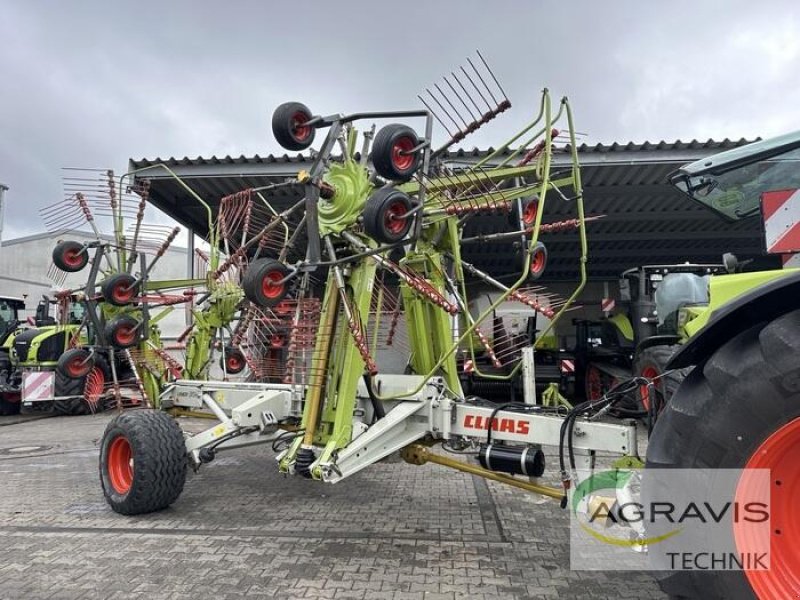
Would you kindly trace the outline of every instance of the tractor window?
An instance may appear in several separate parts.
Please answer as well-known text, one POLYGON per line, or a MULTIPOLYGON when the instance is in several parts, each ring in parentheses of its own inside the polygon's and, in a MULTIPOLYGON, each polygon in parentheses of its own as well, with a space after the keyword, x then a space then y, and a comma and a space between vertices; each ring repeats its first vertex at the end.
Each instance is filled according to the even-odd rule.
POLYGON ((83 303, 79 302, 72 302, 69 307, 69 311, 68 315, 70 324, 80 324, 82 320, 85 313, 85 309, 83 303))
POLYGON ((6 301, 0 300, 0 321, 4 324, 16 319, 17 319, 17 307, 11 304, 6 301))
MULTIPOLYGON (((656 290, 655 295, 656 308, 659 325, 662 326, 674 318, 678 309, 684 306, 695 304, 707 304, 709 300, 708 286, 709 282, 709 276, 701 276, 691 273, 671 273, 665 275, 656 290)), ((675 324, 674 330, 677 331, 677 324, 675 324)))
POLYGON ((760 214, 760 199, 762 192, 800 188, 800 147, 779 155, 730 170, 718 175, 708 174, 695 176, 679 175, 674 182, 677 188, 694 200, 713 210, 728 220, 739 220, 760 214))

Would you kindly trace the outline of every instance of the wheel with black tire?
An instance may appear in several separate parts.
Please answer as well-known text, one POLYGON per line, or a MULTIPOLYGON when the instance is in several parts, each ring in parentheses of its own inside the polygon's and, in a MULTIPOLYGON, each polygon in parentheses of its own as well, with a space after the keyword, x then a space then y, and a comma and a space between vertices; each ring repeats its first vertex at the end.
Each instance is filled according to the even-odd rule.
POLYGON ((407 216, 412 207, 410 197, 403 192, 393 188, 381 188, 371 195, 367 201, 363 214, 363 224, 365 233, 378 242, 388 244, 399 242, 408 234, 413 222, 413 216, 407 216))
MULTIPOLYGON (((800 546, 796 541, 800 531, 800 515, 795 502, 800 488, 800 377, 797 360, 800 353, 800 311, 795 311, 768 322, 754 326, 729 340, 690 372, 661 413, 650 438, 647 454, 647 469, 689 469, 693 468, 738 469, 770 469, 770 569, 742 571, 663 571, 655 573, 663 590, 674 597, 712 599, 790 598, 797 596, 800 567, 800 546)), ((731 510, 726 515, 736 552, 747 552, 750 541, 744 519, 733 523, 731 510)), ((670 491, 654 477, 642 492, 656 500, 669 498, 670 491)), ((650 549, 651 560, 665 566, 670 548, 668 543, 658 543, 650 549)), ((748 475, 739 479, 734 502, 743 502, 751 491, 748 475)), ((698 528, 688 528, 680 536, 682 549, 690 548, 698 528)), ((710 498, 701 490, 697 490, 697 498, 710 498)))
POLYGON ((288 102, 277 107, 273 114, 272 121, 272 131, 277 142, 286 150, 298 151, 306 149, 313 143, 315 135, 315 127, 306 124, 313 118, 311 112, 304 104, 297 102, 288 102))
POLYGON ((545 271, 547 265, 548 255, 547 249, 543 242, 537 241, 532 250, 530 260, 528 271, 528 279, 534 281, 539 280, 545 271))
POLYGON ((232 346, 226 346, 224 350, 223 356, 220 357, 220 368, 222 368, 225 373, 235 375, 241 373, 245 368, 247 364, 245 356, 241 350, 232 346))
POLYGON ((271 308, 276 306, 288 295, 288 286, 285 280, 289 273, 288 267, 279 261, 271 258, 265 258, 254 261, 248 268, 243 276, 242 285, 245 295, 250 301, 260 307, 271 308))
POLYGON ((67 272, 77 272, 83 269, 89 263, 89 254, 84 244, 76 241, 62 241, 57 244, 53 250, 52 255, 53 263, 61 270, 67 272))
POLYGON ((53 409, 56 413, 66 415, 83 415, 101 412, 105 409, 106 385, 111 381, 111 371, 105 358, 97 354, 91 355, 89 351, 84 349, 69 349, 59 359, 55 372, 54 391, 56 398, 53 403, 53 409))
POLYGON ((126 515, 135 515, 157 511, 168 507, 179 497, 185 484, 187 469, 187 455, 182 431, 174 419, 167 414, 158 410, 138 409, 121 413, 109 423, 102 437, 99 468, 104 498, 115 512, 126 515))
POLYGON ((106 324, 104 331, 107 342, 116 348, 121 349, 126 349, 136 346, 140 340, 140 322, 135 318, 129 315, 121 315, 116 317, 106 324))
MULTIPOLYGON (((0 416, 9 416, 19 414, 21 405, 19 392, 0 392, 0 416)), ((8 352, 0 351, 0 383, 8 385, 11 375, 13 371, 13 367, 8 352)))
MULTIPOLYGON (((673 354, 678 350, 680 346, 667 344, 648 347, 637 354, 634 363, 634 375, 650 380, 654 380, 653 387, 656 402, 653 408, 654 413, 660 413, 669 401, 687 374, 687 370, 667 370, 666 366, 673 354)), ((637 398, 642 410, 651 411, 651 402, 648 385, 640 384, 637 391, 637 398)))
POLYGON ((520 228, 527 229, 532 227, 535 223, 538 211, 539 198, 535 196, 527 199, 515 200, 512 205, 512 209, 510 214, 511 220, 511 224, 516 228, 520 228))
POLYGON ((133 303, 138 294, 138 281, 133 275, 126 273, 117 273, 106 279, 101 285, 101 293, 104 300, 110 304, 117 306, 125 306, 133 303))
POLYGON ((409 126, 402 124, 389 124, 380 129, 375 136, 372 146, 371 159, 376 172, 381 176, 389 180, 401 182, 409 180, 419 167, 422 155, 421 150, 413 150, 419 145, 420 141, 415 131, 409 126))

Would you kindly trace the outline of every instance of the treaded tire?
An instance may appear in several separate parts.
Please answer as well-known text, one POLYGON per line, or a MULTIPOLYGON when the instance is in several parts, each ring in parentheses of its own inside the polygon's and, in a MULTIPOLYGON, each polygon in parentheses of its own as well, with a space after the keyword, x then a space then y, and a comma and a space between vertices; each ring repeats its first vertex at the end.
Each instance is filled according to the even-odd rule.
POLYGON ((298 151, 306 149, 313 143, 316 131, 313 126, 302 127, 302 123, 312 120, 312 113, 304 104, 297 102, 288 102, 278 106, 272 116, 272 131, 277 142, 284 148, 288 150, 298 151))
POLYGON ((158 410, 140 409, 121 413, 108 424, 102 438, 99 469, 101 483, 105 499, 115 512, 126 515, 136 515, 161 510, 171 505, 180 496, 185 483, 187 471, 187 458, 183 433, 174 419, 167 414, 158 410), (126 444, 130 460, 124 461, 126 444))
MULTIPOLYGON (((12 401, 6 399, 6 393, 0 393, 0 416, 10 416, 20 413, 21 405, 18 392, 16 393, 17 399, 12 401)), ((2 383, 7 383, 13 371, 13 367, 11 363, 10 358, 7 352, 0 351, 0 373, 4 378, 2 383)))
POLYGON ((241 373, 247 365, 246 359, 244 353, 239 349, 233 346, 225 346, 224 355, 220 357, 220 367, 226 374, 235 375, 241 373))
POLYGON ((393 181, 403 182, 409 180, 419 167, 422 155, 422 151, 406 154, 419 145, 419 139, 415 131, 410 126, 395 123, 387 125, 380 129, 375 136, 372 148, 371 159, 375 170, 380 176, 393 181))
POLYGON ((408 195, 401 191, 390 187, 384 187, 373 193, 367 200, 363 214, 363 224, 365 233, 377 242, 387 244, 399 242, 408 234, 413 222, 413 216, 402 219, 395 218, 408 212, 412 209, 411 201, 408 195))
POLYGON ((64 241, 57 244, 53 250, 52 255, 53 263, 61 270, 67 272, 77 272, 81 270, 88 264, 89 260, 88 251, 81 242, 73 241, 64 241))
MULTIPOLYGON (((680 386, 660 416, 651 435, 647 455, 646 468, 742 468, 765 439, 779 428, 800 416, 800 372, 797 361, 800 350, 800 311, 794 311, 765 324, 757 325, 731 339, 712 354, 706 362, 695 367, 680 386)), ((743 571, 698 571, 655 572, 663 591, 676 597, 735 600, 756 598, 743 571)), ((654 489, 660 498, 669 497, 668 490, 654 489)), ((657 544, 661 557, 670 548, 657 544)), ((660 557, 651 552, 652 560, 660 557)))
POLYGON ((116 317, 106 324, 104 331, 107 343, 112 345, 118 349, 125 349, 133 347, 139 344, 141 337, 141 333, 139 330, 140 322, 135 318, 129 315, 121 315, 116 317))
MULTIPOLYGON (((666 366, 672 356, 681 346, 675 345, 657 345, 646 348, 636 356, 633 369, 635 376, 652 377, 647 374, 655 371, 657 378, 668 372, 654 383, 657 403, 654 409, 656 413, 661 412, 674 394, 691 369, 686 369, 667 371, 666 366)), ((636 395, 641 409, 649 410, 649 402, 647 386, 640 386, 636 395)))
POLYGON ((242 281, 242 285, 246 298, 260 307, 272 308, 278 305, 286 296, 288 292, 288 282, 278 283, 289 274, 289 269, 280 261, 270 258, 265 258, 254 261, 245 272, 242 281))
POLYGON ((542 277, 546 269, 548 260, 548 252, 546 247, 543 242, 537 241, 532 250, 528 272, 528 279, 531 281, 536 281, 542 277))
POLYGON ((101 293, 104 300, 110 304, 117 306, 125 306, 133 303, 138 293, 139 286, 137 280, 133 275, 126 273, 116 273, 101 283, 101 293))
MULTIPOLYGON (((105 411, 105 394, 100 394, 94 402, 89 402, 85 398, 90 377, 98 376, 92 373, 93 369, 98 369, 102 375, 104 384, 111 380, 111 372, 107 360, 103 357, 95 354, 92 369, 86 374, 78 377, 72 376, 60 368, 62 361, 60 360, 55 372, 54 392, 56 397, 69 396, 66 398, 53 400, 53 409, 56 414, 75 416, 97 413, 105 411)), ((62 358, 71 351, 65 353, 62 358)))

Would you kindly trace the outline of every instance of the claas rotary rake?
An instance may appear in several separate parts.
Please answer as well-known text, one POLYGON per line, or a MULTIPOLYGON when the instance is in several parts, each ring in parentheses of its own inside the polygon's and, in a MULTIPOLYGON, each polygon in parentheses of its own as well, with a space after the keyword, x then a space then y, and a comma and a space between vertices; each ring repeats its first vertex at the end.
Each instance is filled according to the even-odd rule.
MULTIPOLYGON (((565 97, 554 111, 546 89, 535 118, 502 146, 473 165, 461 166, 451 161, 447 150, 511 106, 481 55, 420 98, 425 109, 317 116, 299 102, 284 103, 273 113, 272 130, 278 142, 289 151, 305 150, 324 134, 309 169, 292 180, 222 198, 217 219, 218 243, 228 258, 212 274, 236 267, 245 299, 230 345, 251 374, 248 382, 176 380, 161 393, 161 409, 123 412, 109 424, 101 443, 101 476, 104 495, 115 512, 135 514, 161 509, 175 501, 183 489, 187 470, 213 460, 218 451, 255 443, 283 442, 276 466, 283 472, 334 484, 399 450, 411 463, 437 462, 561 499, 565 491, 536 482, 544 468, 543 444, 559 445, 564 420, 556 407, 543 406, 529 393, 525 403, 497 405, 463 394, 458 365, 485 354, 504 369, 485 374, 494 378, 534 377, 524 353, 493 348, 497 335, 488 336, 497 306, 510 301, 549 318, 549 326, 538 335, 547 335, 572 304, 585 283, 587 247, 580 175, 571 110, 565 97), (509 231, 482 241, 518 240, 520 260, 500 273, 489 273, 461 258, 468 221, 490 214, 508 215, 509 231), (574 255, 581 275, 572 294, 564 300, 533 286, 548 266, 544 234, 568 229, 580 232, 574 255), (184 434, 169 412, 195 411, 211 415, 219 421, 198 434, 184 434), (280 213, 266 200, 272 191, 283 186, 300 189, 303 199, 280 213), (481 466, 446 458, 428 449, 437 443, 478 453, 481 466), (545 221, 549 202, 569 203, 575 215, 566 222, 545 221), (468 308, 475 289, 492 290, 492 302, 477 315, 468 308), (552 168, 553 152, 565 152, 572 159, 566 168, 552 168), (432 137, 437 122, 448 138, 437 147, 432 137), (558 150, 558 140, 570 142, 558 150)), ((587 420, 579 423, 570 466, 591 467, 595 450, 636 454, 635 428, 631 425, 587 420)), ((565 487, 571 477, 563 467, 565 487)))

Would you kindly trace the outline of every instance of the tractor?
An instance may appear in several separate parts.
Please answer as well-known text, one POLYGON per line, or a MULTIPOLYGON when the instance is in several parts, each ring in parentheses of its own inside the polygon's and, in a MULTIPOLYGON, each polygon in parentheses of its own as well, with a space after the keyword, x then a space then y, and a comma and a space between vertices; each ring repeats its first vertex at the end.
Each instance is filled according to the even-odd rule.
POLYGON ((11 356, 11 346, 13 342, 13 336, 21 324, 20 311, 25 309, 25 302, 22 298, 0 297, 0 415, 10 415, 17 414, 20 409, 19 383, 16 371, 13 366, 11 356))
MULTIPOLYGON (((673 597, 720 599, 739 598, 793 598, 799 594, 800 553, 793 534, 800 527, 796 507, 800 453, 800 369, 797 358, 800 354, 800 270, 786 268, 778 271, 711 277, 710 292, 713 309, 704 309, 687 327, 691 336, 670 359, 667 369, 691 369, 662 412, 652 432, 647 453, 647 469, 717 468, 722 469, 744 469, 735 490, 737 500, 754 491, 769 498, 771 568, 727 571, 658 571, 661 588, 673 597), (749 473, 756 469, 769 469, 768 489, 755 488, 749 473)), ((762 218, 766 252, 783 255, 788 262, 799 249, 798 234, 800 191, 800 131, 718 154, 682 167, 671 178, 672 183, 690 198, 729 221, 762 218)), ((755 541, 748 534, 746 521, 727 518, 737 551, 746 552, 755 541)), ((651 560, 663 567, 671 547, 668 542, 651 549, 651 560)), ((701 493, 712 485, 712 481, 703 481, 701 493)))

